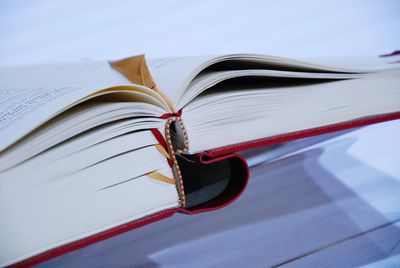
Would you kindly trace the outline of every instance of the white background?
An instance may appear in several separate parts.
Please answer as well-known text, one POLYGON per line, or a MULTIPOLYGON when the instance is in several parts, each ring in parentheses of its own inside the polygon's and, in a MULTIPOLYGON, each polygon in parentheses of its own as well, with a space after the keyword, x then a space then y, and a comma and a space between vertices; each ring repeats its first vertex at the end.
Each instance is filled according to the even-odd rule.
POLYGON ((45 0, 33 1, 3 0, 0 4, 0 64, 23 64, 54 61, 67 61, 83 59, 114 59, 144 53, 149 56, 162 56, 195 55, 246 52, 270 54, 281 56, 307 57, 359 55, 375 55, 390 52, 400 47, 400 1, 392 0, 350 0, 264 1, 207 0, 199 1, 186 1, 182 0, 164 1, 145 0, 141 1, 68 0, 62 1, 45 0))

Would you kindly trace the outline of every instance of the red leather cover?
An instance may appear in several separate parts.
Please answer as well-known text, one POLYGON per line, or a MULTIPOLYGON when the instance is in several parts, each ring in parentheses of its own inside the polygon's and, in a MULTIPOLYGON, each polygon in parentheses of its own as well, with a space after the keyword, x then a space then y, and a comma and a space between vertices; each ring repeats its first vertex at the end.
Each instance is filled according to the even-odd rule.
POLYGON ((400 112, 393 113, 373 116, 345 122, 331 125, 328 125, 320 127, 293 132, 281 135, 274 136, 252 141, 236 144, 207 151, 206 154, 210 157, 215 157, 241 151, 252 149, 258 147, 270 145, 289 141, 304 138, 328 133, 342 130, 360 127, 372 124, 379 123, 392 120, 400 119, 400 112))

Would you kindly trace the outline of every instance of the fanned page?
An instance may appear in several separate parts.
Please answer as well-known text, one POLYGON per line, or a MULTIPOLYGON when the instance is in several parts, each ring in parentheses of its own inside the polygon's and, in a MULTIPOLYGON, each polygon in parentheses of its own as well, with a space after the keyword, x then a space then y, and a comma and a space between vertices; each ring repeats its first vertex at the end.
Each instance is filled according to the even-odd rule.
POLYGON ((159 142, 150 130, 155 129, 164 130, 165 121, 159 117, 170 111, 167 103, 157 92, 140 85, 134 85, 123 76, 111 68, 109 62, 80 63, 23 67, 0 68, 0 215, 0 267, 13 264, 53 249, 168 209, 179 207, 179 198, 171 168, 159 142))
POLYGON ((149 131, 139 131, 125 134, 103 142, 98 142, 84 149, 78 145, 82 140, 75 140, 40 155, 14 168, 0 174, 0 209, 2 217, 0 217, 0 265, 5 266, 101 232, 164 210, 179 206, 175 185, 153 179, 146 174, 153 170, 167 177, 173 177, 171 169, 164 157, 154 146, 157 142, 149 131), (65 157, 65 151, 73 152, 65 157))
POLYGON ((399 56, 383 57, 367 57, 335 59, 294 60, 262 55, 236 54, 216 57, 202 57, 176 58, 149 60, 149 68, 158 87, 175 102, 176 110, 182 110, 182 118, 185 124, 190 145, 188 150, 192 154, 217 148, 253 141, 264 138, 354 121, 371 117, 400 112, 399 85, 399 56))
POLYGON ((346 58, 316 58, 295 60, 291 59, 264 55, 252 54, 228 54, 230 55, 209 56, 174 57, 166 58, 147 58, 147 64, 150 72, 158 88, 162 90, 175 105, 178 110, 182 108, 187 102, 183 99, 190 89, 190 85, 194 79, 199 80, 199 74, 205 72, 223 70, 254 70, 254 69, 310 72, 331 73, 331 78, 334 73, 350 74, 363 73, 392 68, 395 66, 388 64, 397 61, 391 57, 379 57, 373 56, 346 58))
POLYGON ((56 115, 81 102, 99 95, 116 92, 126 93, 127 101, 137 99, 154 104, 162 108, 168 109, 163 99, 154 92, 138 85, 134 87, 126 78, 111 69, 108 62, 84 62, 80 63, 21 67, 0 67, 0 152, 24 136, 56 115))
POLYGON ((266 84, 262 83, 227 83, 214 88, 215 92, 209 92, 199 96, 187 105, 183 110, 182 116, 190 142, 190 149, 192 153, 253 141, 265 138, 334 125, 339 123, 355 121, 365 118, 400 112, 400 69, 396 69, 375 73, 362 78, 349 79, 325 82, 309 80, 303 81, 276 81, 275 77, 266 84))
POLYGON ((208 63, 213 61, 216 58, 212 56, 200 56, 196 57, 181 57, 159 58, 151 58, 145 59, 151 75, 158 88, 164 92, 167 97, 171 100, 176 107, 180 96, 181 92, 184 91, 196 74, 206 67, 208 63))

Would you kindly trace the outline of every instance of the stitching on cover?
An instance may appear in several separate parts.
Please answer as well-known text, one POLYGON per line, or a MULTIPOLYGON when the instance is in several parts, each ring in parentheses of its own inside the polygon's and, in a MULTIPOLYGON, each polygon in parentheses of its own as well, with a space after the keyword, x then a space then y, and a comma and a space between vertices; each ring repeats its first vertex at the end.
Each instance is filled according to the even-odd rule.
POLYGON ((182 130, 182 133, 184 137, 185 143, 185 145, 183 149, 177 149, 177 153, 181 154, 183 153, 187 153, 189 148, 189 142, 186 130, 182 119, 180 118, 182 117, 176 117, 178 122, 179 123, 182 130))
POLYGON ((180 196, 182 206, 185 206, 186 202, 184 187, 183 182, 182 174, 179 167, 175 154, 171 138, 170 127, 173 122, 178 121, 182 129, 182 132, 184 136, 185 142, 185 146, 183 149, 179 149, 178 148, 177 153, 184 153, 188 151, 188 146, 189 146, 187 134, 181 118, 176 116, 171 116, 173 117, 168 118, 165 126, 165 134, 166 138, 167 148, 171 157, 172 162, 175 169, 177 178, 177 182, 176 186, 180 196))

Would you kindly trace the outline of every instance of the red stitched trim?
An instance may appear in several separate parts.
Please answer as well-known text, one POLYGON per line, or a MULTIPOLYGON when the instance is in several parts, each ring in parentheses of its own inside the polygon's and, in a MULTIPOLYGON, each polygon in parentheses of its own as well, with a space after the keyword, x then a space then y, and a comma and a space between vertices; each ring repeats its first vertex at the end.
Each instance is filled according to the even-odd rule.
POLYGON ((166 119, 165 132, 165 140, 160 132, 156 129, 151 130, 153 134, 162 146, 164 147, 171 157, 172 158, 167 160, 171 168, 175 168, 177 178, 177 182, 176 186, 179 193, 181 204, 184 207, 186 202, 185 198, 185 194, 182 175, 177 161, 175 156, 175 152, 172 143, 170 132, 170 126, 172 122, 178 121, 182 129, 182 133, 184 137, 185 143, 185 148, 176 150, 179 153, 187 153, 189 146, 189 142, 186 130, 183 122, 181 118, 182 113, 182 109, 175 113, 167 113, 159 117, 162 119, 166 119))
POLYGON ((183 119, 182 121, 181 117, 176 117, 176 122, 177 120, 180 125, 182 130, 183 137, 184 135, 185 147, 182 149, 177 149, 177 153, 181 154, 186 153, 188 152, 189 148, 189 141, 185 126, 184 127, 183 119))
MULTIPOLYGON (((183 124, 180 118, 178 117, 169 117, 167 121, 165 127, 165 135, 168 151, 171 157, 173 163, 173 167, 175 168, 177 178, 177 182, 176 186, 181 200, 181 205, 185 207, 186 201, 185 194, 182 175, 181 171, 176 158, 175 153, 172 142, 170 132, 170 126, 172 122, 178 121, 181 125, 182 128, 184 128, 183 124)), ((187 136, 185 136, 185 147, 183 151, 187 150, 188 141, 187 140, 187 136)))

